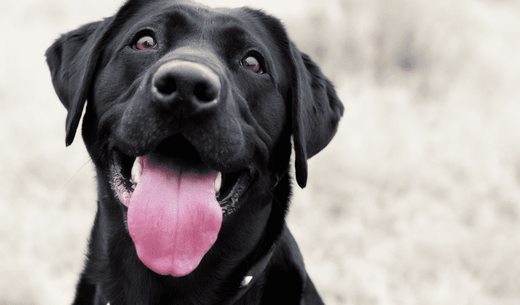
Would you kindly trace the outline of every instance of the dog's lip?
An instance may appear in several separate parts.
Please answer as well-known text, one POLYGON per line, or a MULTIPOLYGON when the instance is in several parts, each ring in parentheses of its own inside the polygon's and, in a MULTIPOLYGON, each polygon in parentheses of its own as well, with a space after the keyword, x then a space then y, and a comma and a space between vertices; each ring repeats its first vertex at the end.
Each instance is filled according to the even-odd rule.
MULTIPOLYGON (((109 180, 116 197, 125 208, 129 207, 130 199, 135 188, 139 182, 142 169, 141 157, 132 157, 119 152, 112 152, 113 156, 110 163, 109 180)), ((248 188, 253 179, 254 173, 252 169, 245 168, 234 172, 220 172, 215 183, 216 194, 216 198, 220 205, 224 216, 227 216, 236 211, 239 206, 239 200, 248 188)), ((200 170, 200 167, 193 170, 200 170)))

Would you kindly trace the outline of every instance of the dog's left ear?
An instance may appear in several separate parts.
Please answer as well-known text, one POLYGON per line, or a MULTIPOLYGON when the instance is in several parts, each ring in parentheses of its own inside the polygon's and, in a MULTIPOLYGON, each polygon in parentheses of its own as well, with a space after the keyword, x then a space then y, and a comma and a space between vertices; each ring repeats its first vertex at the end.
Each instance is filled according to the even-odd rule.
POLYGON ((73 141, 80 120, 97 64, 97 60, 101 52, 99 48, 100 41, 105 31, 107 20, 88 24, 61 36, 46 52, 47 61, 51 74, 53 84, 56 92, 61 102, 66 108, 68 112, 66 123, 66 145, 69 146, 73 141))
POLYGON ((305 188, 307 181, 307 160, 322 150, 331 140, 335 134, 337 129, 338 123, 343 113, 344 108, 336 93, 333 85, 323 74, 320 69, 307 54, 300 52, 293 43, 290 43, 292 58, 295 69, 295 74, 293 78, 292 103, 292 126, 295 155, 295 161, 296 179, 300 187, 305 188))

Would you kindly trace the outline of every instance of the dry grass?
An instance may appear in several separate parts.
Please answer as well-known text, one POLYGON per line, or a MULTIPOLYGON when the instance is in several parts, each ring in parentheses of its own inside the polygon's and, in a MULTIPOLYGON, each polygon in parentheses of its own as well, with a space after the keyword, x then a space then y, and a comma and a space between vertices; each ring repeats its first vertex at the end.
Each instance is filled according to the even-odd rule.
MULTIPOLYGON (((276 0, 253 4, 284 15, 287 26, 301 48, 315 57, 335 81, 346 108, 346 115, 332 144, 310 162, 310 180, 308 188, 297 192, 290 215, 290 226, 304 253, 308 270, 328 304, 518 304, 520 300, 520 140, 520 88, 520 5, 515 1, 453 0, 424 1, 402 0, 327 0, 306 2, 307 10, 298 7, 296 16, 276 5, 276 0)), ((43 56, 45 50, 58 35, 83 23, 109 15, 120 5, 119 1, 47 0, 9 1, 0 3, 0 26, 4 35, 0 58, 0 171, 0 293, 0 304, 70 304, 95 209, 93 168, 80 142, 65 150, 63 132, 65 112, 53 92, 43 56)))

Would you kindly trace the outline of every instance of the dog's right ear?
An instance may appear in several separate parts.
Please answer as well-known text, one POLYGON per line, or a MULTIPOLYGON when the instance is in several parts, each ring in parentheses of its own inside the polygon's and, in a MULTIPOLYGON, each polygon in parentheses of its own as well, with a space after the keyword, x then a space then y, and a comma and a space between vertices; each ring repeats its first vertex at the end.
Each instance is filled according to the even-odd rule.
POLYGON ((61 36, 46 52, 47 62, 50 69, 53 85, 60 100, 68 112, 66 123, 66 145, 69 146, 73 141, 83 110, 101 51, 98 47, 103 36, 108 20, 105 20, 85 25, 76 30, 72 31, 61 36))

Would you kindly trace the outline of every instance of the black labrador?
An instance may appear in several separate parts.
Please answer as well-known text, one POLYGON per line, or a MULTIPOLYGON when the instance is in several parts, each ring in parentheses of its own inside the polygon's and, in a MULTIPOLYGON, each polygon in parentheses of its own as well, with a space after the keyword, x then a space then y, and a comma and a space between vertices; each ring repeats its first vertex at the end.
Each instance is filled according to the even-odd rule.
POLYGON ((56 93, 68 111, 66 122, 66 144, 71 145, 85 107, 82 129, 83 139, 96 169, 98 185, 98 208, 90 238, 85 266, 78 282, 74 304, 323 304, 307 273, 299 249, 285 223, 291 193, 290 156, 294 147, 296 181, 303 188, 307 180, 307 160, 325 147, 335 134, 343 108, 331 83, 309 57, 298 50, 288 37, 280 21, 260 11, 247 8, 229 9, 207 7, 187 1, 163 0, 129 0, 114 16, 86 25, 59 38, 46 53, 56 93))

